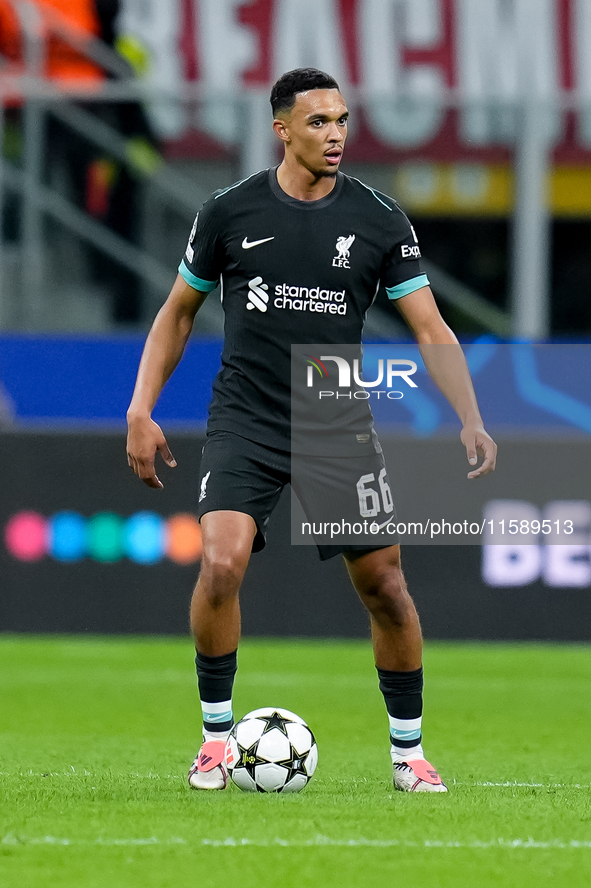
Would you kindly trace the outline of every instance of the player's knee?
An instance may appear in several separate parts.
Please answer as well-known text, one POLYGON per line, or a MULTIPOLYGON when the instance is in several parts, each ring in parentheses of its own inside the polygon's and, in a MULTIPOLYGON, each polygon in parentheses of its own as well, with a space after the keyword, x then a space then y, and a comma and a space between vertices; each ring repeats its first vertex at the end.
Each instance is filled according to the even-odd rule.
POLYGON ((238 595, 239 589, 245 572, 246 564, 243 558, 233 553, 226 553, 218 552, 203 558, 200 579, 200 587, 202 592, 207 598, 213 607, 219 607, 238 595))
POLYGON ((371 577, 366 579, 362 586, 360 593, 362 597, 379 601, 389 599, 397 600, 404 597, 407 593, 406 585, 402 571, 399 567, 391 566, 386 570, 377 572, 371 577))
POLYGON ((396 623, 403 623, 407 618, 409 611, 413 609, 412 601, 408 592, 401 568, 391 567, 388 571, 381 573, 359 593, 363 602, 370 612, 387 612, 396 623))

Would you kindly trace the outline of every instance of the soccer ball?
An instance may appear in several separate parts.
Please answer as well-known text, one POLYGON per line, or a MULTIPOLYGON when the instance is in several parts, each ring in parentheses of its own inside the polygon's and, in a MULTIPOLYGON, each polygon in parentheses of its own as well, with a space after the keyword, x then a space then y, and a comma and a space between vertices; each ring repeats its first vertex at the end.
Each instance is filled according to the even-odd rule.
POLYGON ((305 787, 315 771, 318 759, 318 752, 314 736, 303 719, 288 710, 276 708, 261 708, 247 714, 233 728, 226 744, 226 765, 233 782, 242 790, 248 792, 299 792, 305 787))

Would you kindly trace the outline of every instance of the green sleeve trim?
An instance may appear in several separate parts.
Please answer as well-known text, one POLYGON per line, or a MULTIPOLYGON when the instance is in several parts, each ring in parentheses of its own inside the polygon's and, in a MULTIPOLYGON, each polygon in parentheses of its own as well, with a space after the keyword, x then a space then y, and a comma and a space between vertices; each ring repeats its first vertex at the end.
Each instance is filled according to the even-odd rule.
POLYGON ((422 274, 391 288, 386 288, 387 294, 390 300, 395 300, 405 296, 425 286, 429 286, 429 281, 426 274, 422 274))
POLYGON ((209 292, 215 289, 218 285, 219 281, 208 281, 195 276, 187 267, 183 259, 179 266, 178 271, 185 281, 193 288, 201 292, 209 292))

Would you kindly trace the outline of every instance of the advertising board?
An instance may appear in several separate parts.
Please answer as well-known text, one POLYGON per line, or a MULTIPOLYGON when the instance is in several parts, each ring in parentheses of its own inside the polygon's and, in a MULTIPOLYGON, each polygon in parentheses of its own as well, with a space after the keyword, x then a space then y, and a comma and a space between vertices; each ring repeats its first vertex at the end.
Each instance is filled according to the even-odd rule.
MULTIPOLYGON (((0 631, 188 634, 188 605, 200 562, 200 534, 195 512, 199 491, 199 461, 203 438, 192 435, 168 436, 179 467, 161 472, 166 489, 156 492, 142 485, 126 466, 123 434, 43 434, 4 433, 0 440, 5 455, 0 506, 0 631)), ((511 500, 518 466, 535 466, 545 475, 556 454, 538 442, 499 443, 511 469, 480 481, 487 520, 502 520, 499 509, 505 509, 507 520, 529 520, 528 530, 541 526, 526 545, 404 545, 403 565, 427 638, 591 640, 591 507, 588 489, 565 490, 564 476, 553 479, 555 500, 541 503, 542 492, 511 500), (541 522, 558 520, 558 496, 577 502, 577 549, 547 544, 541 522)), ((268 548, 253 556, 241 594, 244 632, 248 635, 368 637, 368 620, 351 587, 340 557, 321 564, 313 546, 290 544, 290 496, 284 494, 268 528, 268 548)), ((466 487, 464 457, 459 441, 394 439, 383 440, 398 508, 430 482, 444 463, 451 478, 439 501, 466 487)), ((562 443, 561 461, 581 465, 581 442, 562 443)))

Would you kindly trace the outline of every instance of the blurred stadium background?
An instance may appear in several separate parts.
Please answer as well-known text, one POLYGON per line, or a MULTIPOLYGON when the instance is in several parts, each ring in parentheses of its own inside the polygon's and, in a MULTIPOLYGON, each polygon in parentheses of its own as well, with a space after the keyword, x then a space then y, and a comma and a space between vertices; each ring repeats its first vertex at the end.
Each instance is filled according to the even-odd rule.
MULTIPOLYGON (((195 516, 199 456, 211 381, 218 368, 223 318, 216 292, 200 310, 185 360, 167 388, 158 411, 179 466, 159 494, 145 488, 128 472, 124 450, 124 420, 145 333, 173 280, 196 211, 211 192, 278 161, 268 102, 269 84, 286 69, 311 64, 335 74, 353 110, 343 170, 396 197, 415 225, 429 276, 443 314, 465 343, 485 419, 504 450, 496 478, 481 481, 482 510, 502 499, 510 517, 555 516, 576 501, 578 522, 571 546, 549 547, 536 538, 530 546, 407 546, 404 561, 428 638, 589 640, 591 629, 591 488, 585 475, 562 477, 557 465, 586 466, 590 428, 588 348, 591 337, 591 3, 583 0, 120 0, 0 0, 0 442, 4 453, 0 502, 0 629, 5 631, 182 633, 201 548, 195 516), (519 360, 509 359, 511 342, 520 342, 519 360), (525 493, 516 481, 525 473, 530 481, 525 493)), ((273 520, 268 550, 253 559, 243 595, 247 635, 366 636, 366 617, 348 589, 341 564, 319 564, 310 548, 289 546, 289 505, 286 499, 273 520)), ((466 485, 462 449, 445 416, 430 403, 384 436, 388 447, 406 468, 391 473, 402 497, 427 486, 421 467, 453 463, 460 502, 466 485)), ((367 320, 366 341, 410 343, 408 333, 381 293, 367 320)))
MULTIPOLYGON (((280 873, 284 886, 409 884, 441 888, 589 885, 589 645, 547 644, 591 639, 591 358, 591 1, 574 0, 0 0, 0 779, 0 882, 5 888, 175 886, 262 885, 280 873), (529 535, 529 545, 405 545, 402 558, 426 635, 426 748, 452 790, 438 798, 392 793, 383 707, 371 665, 367 621, 338 559, 321 565, 312 547, 290 545, 290 498, 283 497, 269 527, 269 547, 252 560, 242 594, 244 630, 234 708, 238 716, 261 705, 283 705, 307 718, 319 741, 320 768, 302 796, 189 793, 184 776, 201 732, 186 614, 201 552, 196 507, 200 453, 212 380, 219 366, 223 317, 217 292, 201 309, 186 354, 156 410, 179 465, 162 471, 165 491, 150 491, 131 474, 125 459, 125 414, 146 333, 174 278, 196 212, 211 192, 280 160, 270 128, 269 87, 281 72, 303 64, 334 73, 351 107, 351 131, 342 169, 397 198, 414 223, 440 310, 463 341, 487 426, 501 445, 496 475, 470 485, 456 420, 419 368, 418 398, 405 398, 396 418, 376 409, 400 520, 420 507, 434 520, 575 522, 569 545, 552 545, 552 535, 529 535)), ((380 293, 365 325, 367 343, 395 343, 399 357, 416 359, 416 348, 384 295, 380 293)))

